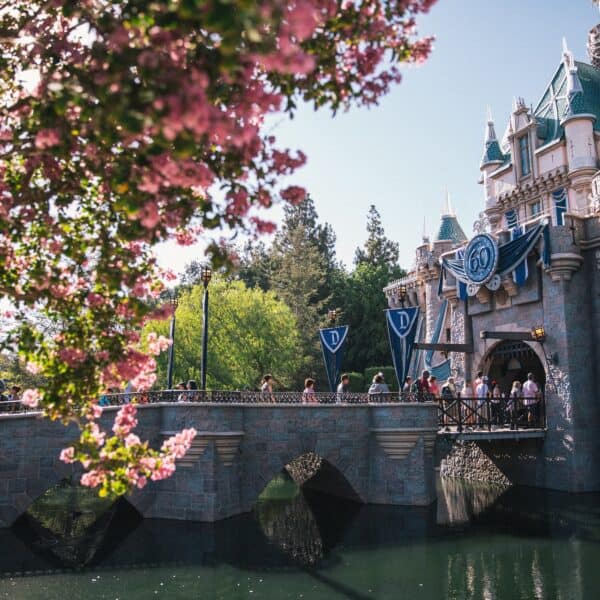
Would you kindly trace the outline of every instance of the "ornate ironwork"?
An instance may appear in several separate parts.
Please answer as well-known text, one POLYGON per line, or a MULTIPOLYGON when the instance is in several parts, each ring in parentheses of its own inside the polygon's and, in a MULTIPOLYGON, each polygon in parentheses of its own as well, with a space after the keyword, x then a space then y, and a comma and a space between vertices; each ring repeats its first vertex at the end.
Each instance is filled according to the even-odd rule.
POLYGON ((307 406, 315 405, 356 404, 391 404, 434 401, 433 396, 414 393, 402 393, 394 392, 370 394, 366 393, 338 393, 320 392, 313 395, 306 395, 301 392, 225 391, 179 390, 160 390, 162 391, 136 392, 103 395, 98 403, 102 406, 117 406, 133 402, 140 404, 173 403, 243 404, 299 404, 307 406))

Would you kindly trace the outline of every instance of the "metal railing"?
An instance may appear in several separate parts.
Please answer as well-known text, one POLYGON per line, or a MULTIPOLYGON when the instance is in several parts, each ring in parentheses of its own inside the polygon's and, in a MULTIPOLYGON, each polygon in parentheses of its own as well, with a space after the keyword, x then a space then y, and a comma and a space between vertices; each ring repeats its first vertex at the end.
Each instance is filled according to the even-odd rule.
MULTIPOLYGON (((183 404, 189 403, 268 405, 337 405, 399 404, 421 402, 436 402, 438 406, 438 423, 440 430, 460 432, 481 429, 490 431, 495 428, 503 428, 515 430, 537 428, 544 428, 546 420, 545 397, 541 395, 535 398, 462 398, 458 396, 450 399, 436 398, 432 394, 396 392, 371 394, 365 393, 335 393, 321 392, 309 395, 301 392, 214 391, 184 390, 163 390, 159 391, 133 392, 101 395, 98 404, 103 407, 118 406, 134 402, 141 405, 163 403, 183 404)), ((1 401, 0 406, 0 415, 39 412, 40 409, 26 406, 19 401, 1 401)))
POLYGON ((38 408, 33 408, 23 404, 20 400, 15 401, 0 401, 0 414, 18 414, 34 412, 38 412, 41 410, 38 408))
POLYGON ((312 394, 305 394, 301 392, 278 392, 232 391, 163 390, 159 391, 106 394, 100 397, 99 402, 100 406, 117 406, 132 402, 140 404, 169 403, 199 403, 222 404, 281 404, 285 405, 302 404, 308 405, 355 404, 392 404, 418 402, 435 401, 433 396, 420 394, 392 392, 371 394, 365 393, 340 393, 320 392, 312 394))
POLYGON ((438 424, 441 430, 452 431, 453 427, 459 432, 481 429, 491 431, 495 429, 509 429, 513 430, 539 428, 545 428, 546 419, 545 408, 545 397, 541 395, 533 398, 464 398, 458 397, 447 399, 438 398, 438 424))

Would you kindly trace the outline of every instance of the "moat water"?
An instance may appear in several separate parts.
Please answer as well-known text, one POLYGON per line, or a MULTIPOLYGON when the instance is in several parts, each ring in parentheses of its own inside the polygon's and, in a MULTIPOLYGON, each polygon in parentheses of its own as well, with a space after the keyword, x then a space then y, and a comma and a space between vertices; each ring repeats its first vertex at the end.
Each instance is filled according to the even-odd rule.
POLYGON ((571 495, 524 488, 499 488, 448 480, 438 481, 438 503, 426 509, 359 505, 299 488, 282 474, 268 488, 253 513, 210 524, 141 519, 125 501, 113 507, 63 488, 34 507, 10 530, 0 530, 0 597, 13 600, 146 599, 347 599, 352 600, 381 599, 595 599, 600 597, 600 495, 571 495))

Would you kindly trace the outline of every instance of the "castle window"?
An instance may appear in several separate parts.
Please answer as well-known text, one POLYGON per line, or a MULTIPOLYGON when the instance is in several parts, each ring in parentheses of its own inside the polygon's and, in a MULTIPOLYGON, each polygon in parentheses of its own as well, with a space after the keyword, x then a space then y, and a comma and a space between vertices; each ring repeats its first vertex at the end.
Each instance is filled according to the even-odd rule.
POLYGON ((521 177, 524 177, 530 174, 531 170, 530 157, 529 146, 529 142, 528 135, 524 135, 518 139, 519 148, 521 177))
POLYGON ((542 213, 542 208, 541 201, 538 200, 530 205, 530 213, 532 217, 534 217, 542 213))

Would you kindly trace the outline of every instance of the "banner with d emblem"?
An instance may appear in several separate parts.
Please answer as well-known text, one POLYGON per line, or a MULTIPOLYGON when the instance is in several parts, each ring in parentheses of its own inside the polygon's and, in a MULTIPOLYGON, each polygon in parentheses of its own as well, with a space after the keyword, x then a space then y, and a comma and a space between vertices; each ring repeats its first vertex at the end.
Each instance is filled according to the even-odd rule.
POLYGON ((388 333, 392 355, 393 363, 400 390, 401 390, 409 370, 413 347, 416 335, 419 312, 418 306, 398 309, 390 309, 386 310, 386 316, 388 333))
POLYGON ((344 348, 345 343, 348 331, 348 326, 339 326, 341 327, 328 328, 319 330, 323 354, 330 390, 334 393, 340 379, 344 348))

